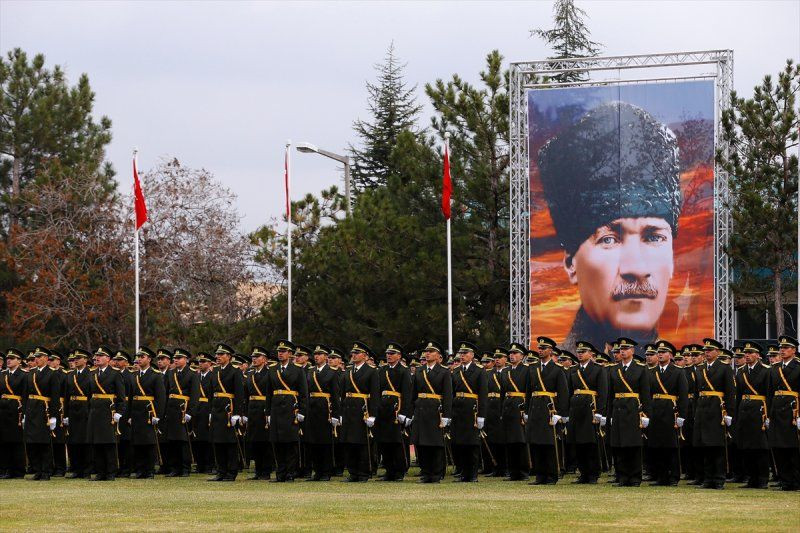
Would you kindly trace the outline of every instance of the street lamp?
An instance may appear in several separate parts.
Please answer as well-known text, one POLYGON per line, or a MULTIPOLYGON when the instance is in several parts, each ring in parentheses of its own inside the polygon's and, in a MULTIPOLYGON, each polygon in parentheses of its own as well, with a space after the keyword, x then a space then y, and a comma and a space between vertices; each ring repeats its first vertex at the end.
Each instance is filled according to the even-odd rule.
POLYGON ((319 148, 313 144, 306 142, 301 142, 296 145, 298 151, 302 153, 316 153, 335 160, 343 164, 344 165, 345 183, 346 209, 346 214, 350 216, 351 202, 350 183, 351 179, 350 174, 350 162, 349 157, 333 153, 319 148))

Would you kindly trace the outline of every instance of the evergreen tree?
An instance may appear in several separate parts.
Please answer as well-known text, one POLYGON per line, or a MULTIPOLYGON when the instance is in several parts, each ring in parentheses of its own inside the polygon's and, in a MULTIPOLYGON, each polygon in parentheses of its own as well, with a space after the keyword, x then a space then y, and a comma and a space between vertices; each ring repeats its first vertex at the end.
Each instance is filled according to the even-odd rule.
MULTIPOLYGON (((550 46, 555 54, 547 59, 560 59, 593 57, 599 54, 602 45, 590 39, 590 32, 584 20, 586 12, 575 5, 574 0, 556 0, 554 4, 554 27, 548 30, 540 29, 531 30, 531 35, 541 38, 550 46)), ((550 77, 551 82, 574 82, 588 79, 587 72, 570 71, 556 74, 550 77)))
POLYGON ((386 184, 388 176, 392 171, 390 157, 400 133, 407 130, 414 131, 416 127, 416 120, 422 106, 417 105, 414 96, 415 87, 408 88, 403 78, 404 65, 398 59, 392 42, 387 51, 384 63, 375 66, 378 76, 377 83, 367 83, 368 99, 368 107, 371 117, 369 121, 356 120, 353 125, 360 142, 361 148, 350 146, 353 159, 352 177, 357 192, 386 184))
POLYGON ((723 135, 730 148, 729 156, 720 151, 716 157, 730 175, 730 198, 728 205, 732 213, 733 225, 727 250, 736 272, 733 288, 736 294, 752 297, 762 295, 773 304, 778 336, 785 333, 784 302, 787 291, 797 290, 798 262, 798 158, 796 154, 800 124, 797 95, 800 88, 800 68, 789 60, 775 83, 770 75, 766 75, 761 85, 755 87, 753 97, 748 99, 740 98, 734 91, 731 95, 731 107, 722 114, 723 135))

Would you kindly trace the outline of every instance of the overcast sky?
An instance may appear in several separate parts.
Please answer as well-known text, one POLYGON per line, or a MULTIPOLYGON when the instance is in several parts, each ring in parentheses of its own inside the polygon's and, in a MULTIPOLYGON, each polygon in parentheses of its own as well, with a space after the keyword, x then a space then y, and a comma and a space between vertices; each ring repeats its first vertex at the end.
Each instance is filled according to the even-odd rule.
MULTIPOLYGON (((551 52, 528 32, 531 28, 552 26, 552 2, 258 2, 254 3, 172 2, 40 2, 0 0, 0 50, 4 55, 14 47, 46 55, 48 67, 63 65, 72 84, 85 71, 96 94, 95 114, 108 116, 113 121, 113 140, 106 155, 116 168, 124 191, 130 187, 130 154, 138 145, 140 170, 152 167, 160 157, 176 157, 187 166, 207 168, 237 195, 244 230, 251 230, 283 211, 283 150, 286 140, 313 142, 322 148, 341 153, 355 140, 351 124, 355 118, 367 118, 365 81, 374 79, 373 65, 381 61, 392 39, 399 57, 407 63, 406 80, 418 86, 418 99, 427 106, 422 125, 429 125, 430 107, 422 90, 425 83, 457 73, 474 82, 488 52, 497 48, 508 61, 545 59, 551 52)), ((800 3, 796 1, 701 2, 583 1, 577 3, 587 11, 593 39, 604 44, 604 56, 712 49, 734 49, 734 88, 747 96, 766 73, 776 73, 789 57, 800 60, 800 3)), ((341 182, 341 170, 333 160, 294 152, 293 156, 293 198, 341 182)))

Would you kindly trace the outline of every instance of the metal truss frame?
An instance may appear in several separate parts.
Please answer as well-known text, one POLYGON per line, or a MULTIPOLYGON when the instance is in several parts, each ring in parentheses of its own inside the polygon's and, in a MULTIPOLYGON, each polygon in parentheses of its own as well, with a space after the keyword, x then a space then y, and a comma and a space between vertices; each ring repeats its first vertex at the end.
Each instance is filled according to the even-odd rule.
MULTIPOLYGON (((510 341, 530 344, 531 327, 530 304, 531 300, 530 279, 530 178, 529 174, 527 90, 534 88, 551 88, 568 86, 609 85, 695 79, 715 79, 715 148, 725 156, 729 151, 722 138, 721 115, 729 106, 733 80, 733 50, 710 50, 688 52, 548 60, 511 63, 509 92, 510 156, 510 341), (546 77, 565 72, 584 72, 590 77, 587 81, 564 83, 548 82, 546 77), (713 72, 706 72, 696 75, 672 75, 673 72, 686 74, 687 67, 694 66, 713 68, 713 72), (666 73, 664 76, 637 78, 633 74, 655 68, 666 73), (600 78, 610 73, 616 73, 616 77, 600 78)), ((724 251, 731 229, 731 217, 727 205, 729 194, 728 174, 715 163, 714 191, 715 336, 726 346, 732 345, 735 335, 733 295, 730 288, 731 270, 728 258, 724 251)))

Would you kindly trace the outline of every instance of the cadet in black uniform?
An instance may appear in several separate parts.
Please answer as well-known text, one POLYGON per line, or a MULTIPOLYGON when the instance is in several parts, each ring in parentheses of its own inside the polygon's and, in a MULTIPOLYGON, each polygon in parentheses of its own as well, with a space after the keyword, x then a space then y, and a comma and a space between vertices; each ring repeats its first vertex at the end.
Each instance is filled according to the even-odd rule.
POLYGON ((163 459, 168 460, 171 467, 168 477, 189 477, 192 463, 192 454, 190 438, 191 421, 196 414, 199 394, 199 379, 196 373, 189 368, 188 363, 191 354, 183 348, 176 348, 173 355, 174 368, 167 371, 167 400, 163 427, 171 456, 163 459))
POLYGON ((109 363, 112 356, 111 350, 106 346, 100 346, 94 354, 94 360, 96 367, 91 374, 90 402, 88 428, 88 439, 92 446, 95 477, 92 481, 110 481, 115 479, 119 465, 117 451, 117 445, 118 425, 121 419, 128 417, 128 400, 122 374, 110 367, 109 363))
POLYGON ((210 430, 211 402, 213 398, 212 369, 214 361, 207 353, 202 352, 197 354, 196 360, 199 367, 198 374, 198 403, 195 415, 191 421, 193 432, 193 452, 196 464, 196 472, 201 473, 212 473, 215 467, 210 439, 210 430))
POLYGON ((53 370, 54 376, 58 382, 57 388, 58 392, 58 397, 56 401, 57 411, 57 417, 56 425, 51 434, 53 465, 52 477, 64 477, 67 469, 66 444, 66 440, 68 432, 67 427, 63 424, 65 401, 65 385, 67 374, 61 354, 54 350, 49 350, 48 366, 53 370))
POLYGON ((158 435, 162 430, 166 398, 163 375, 151 367, 153 352, 146 347, 141 347, 137 352, 137 362, 140 370, 133 374, 133 385, 130 393, 129 416, 131 423, 131 443, 133 450, 133 461, 132 468, 135 473, 133 477, 137 479, 152 479, 154 475, 153 471, 156 460, 163 461, 163 456, 159 457, 158 448, 159 444, 158 435))
POLYGON ((770 410, 769 442, 772 448, 781 490, 800 490, 800 409, 800 362, 797 358, 797 339, 784 335, 779 337, 779 351, 781 359, 771 367, 772 404, 770 410))
POLYGON ((350 353, 351 368, 347 370, 342 391, 342 415, 341 438, 345 448, 345 459, 349 476, 342 481, 349 482, 366 482, 372 474, 372 439, 371 432, 374 425, 379 403, 379 379, 377 369, 366 363, 367 356, 372 352, 367 345, 360 341, 354 343, 350 353))
POLYGON ((737 404, 735 420, 736 424, 735 439, 742 460, 741 465, 748 482, 742 488, 752 488, 767 489, 769 478, 769 447, 767 432, 769 426, 770 383, 770 366, 761 364, 761 355, 763 348, 756 342, 746 342, 743 348, 745 363, 738 368, 736 375, 736 400, 737 404))
POLYGON ((503 371, 501 379, 503 403, 501 420, 503 425, 507 454, 507 460, 509 476, 507 481, 528 480, 528 474, 532 466, 530 454, 526 439, 526 423, 530 394, 530 375, 529 368, 522 362, 527 350, 522 344, 512 343, 508 351, 511 365, 503 371))
POLYGON ((242 373, 230 363, 235 351, 225 343, 218 343, 215 352, 218 366, 213 370, 212 377, 213 396, 210 426, 210 434, 216 460, 217 474, 208 481, 223 481, 228 482, 235 481, 238 472, 241 453, 239 449, 236 430, 236 426, 240 423, 244 407, 244 391, 242 373))
POLYGON ((575 484, 596 484, 599 477, 601 468, 601 454, 605 453, 601 436, 605 425, 608 390, 608 378, 602 366, 592 360, 592 356, 597 350, 591 343, 580 339, 576 344, 578 363, 568 370, 568 384, 572 394, 569 407, 567 429, 567 440, 575 445, 577 465, 579 475, 575 484))
POLYGON ((385 475, 379 479, 383 481, 402 481, 408 469, 408 458, 406 451, 404 436, 407 421, 412 415, 412 388, 410 372, 403 362, 403 347, 395 342, 389 342, 384 350, 386 364, 379 368, 379 382, 380 400, 373 432, 385 469, 385 475))
POLYGON ((451 431, 452 437, 454 461, 461 465, 461 476, 454 481, 477 482, 482 437, 481 433, 485 426, 488 397, 488 387, 487 374, 474 360, 477 347, 472 343, 465 340, 457 343, 458 353, 461 357, 461 364, 453 373, 453 418, 451 431))
POLYGON ((308 408, 308 414, 305 421, 304 439, 307 451, 307 455, 313 475, 310 481, 329 481, 333 472, 333 445, 339 422, 341 396, 339 374, 328 365, 329 347, 323 344, 317 344, 313 350, 314 366, 308 371, 307 384, 309 393, 308 408))
POLYGON ((724 488, 727 467, 726 460, 727 432, 732 423, 732 415, 735 409, 735 383, 733 369, 717 360, 723 348, 716 339, 705 338, 703 348, 706 362, 695 367, 696 379, 696 405, 693 444, 696 451, 702 455, 703 473, 703 488, 720 489, 724 488))
POLYGON ((507 457, 505 443, 505 431, 502 420, 503 398, 502 394, 503 390, 502 385, 508 354, 507 350, 502 347, 496 347, 493 353, 494 367, 487 372, 487 383, 488 387, 487 402, 487 409, 485 425, 486 440, 495 464, 489 477, 498 477, 503 478, 508 474, 507 465, 507 457))
MULTIPOLYGON (((346 373, 343 362, 343 351, 336 347, 331 347, 328 359, 329 365, 337 377, 339 387, 339 391, 343 390, 346 373)), ((345 463, 344 447, 341 441, 341 429, 339 428, 334 436, 333 471, 333 476, 342 476, 344 471, 345 463)), ((341 396, 340 399, 340 407, 339 426, 341 422, 341 396)))
POLYGON ((452 417, 452 379, 449 370, 441 365, 442 347, 437 342, 428 341, 422 351, 427 363, 418 369, 414 376, 412 392, 413 411, 411 441, 415 448, 420 469, 420 483, 437 483, 445 476, 445 428, 450 425, 452 417))
POLYGON ((22 421, 25 411, 25 403, 27 396, 27 374, 20 365, 24 354, 16 348, 9 348, 6 353, 6 368, 0 371, 0 429, 0 479, 10 479, 21 478, 25 475, 26 463, 22 421))
POLYGON ((274 445, 276 465, 276 477, 274 482, 288 482, 293 481, 298 471, 300 439, 299 429, 307 414, 308 391, 306 374, 304 370, 290 361, 290 357, 296 346, 287 340, 279 340, 276 345, 279 363, 269 369, 269 381, 266 393, 267 399, 266 409, 271 441, 274 445))
POLYGON ((672 344, 660 339, 655 345, 657 356, 657 363, 650 371, 650 387, 652 398, 647 446, 651 451, 652 485, 671 486, 677 485, 680 479, 681 471, 679 449, 688 409, 688 382, 682 369, 672 364, 671 360, 676 350, 672 344))
POLYGON ((59 417, 60 379, 56 374, 47 364, 50 355, 48 349, 41 347, 37 347, 34 352, 36 366, 28 372, 27 389, 28 395, 25 404, 24 433, 29 463, 35 480, 49 480, 52 473, 53 464, 52 445, 52 433, 56 426, 59 417))
POLYGON ((269 480, 273 470, 274 460, 267 427, 267 396, 269 377, 269 370, 267 364, 267 350, 260 346, 254 346, 251 352, 252 365, 245 381, 245 396, 247 400, 246 414, 244 421, 246 428, 246 441, 249 446, 255 465, 254 474, 247 480, 269 480))
POLYGON ((611 444, 615 451, 615 467, 618 478, 616 486, 640 486, 642 478, 642 448, 643 442, 642 429, 646 429, 649 424, 650 401, 651 401, 648 370, 644 363, 635 359, 634 348, 636 344, 632 339, 620 338, 616 343, 620 351, 620 362, 609 367, 610 375, 609 399, 612 419, 611 434, 611 444))
POLYGON ((68 427, 67 446, 71 471, 65 476, 71 479, 88 477, 90 470, 91 449, 88 440, 89 396, 92 381, 91 372, 87 369, 88 352, 82 349, 76 349, 72 354, 74 367, 67 375, 65 382, 65 401, 64 424, 68 427))

